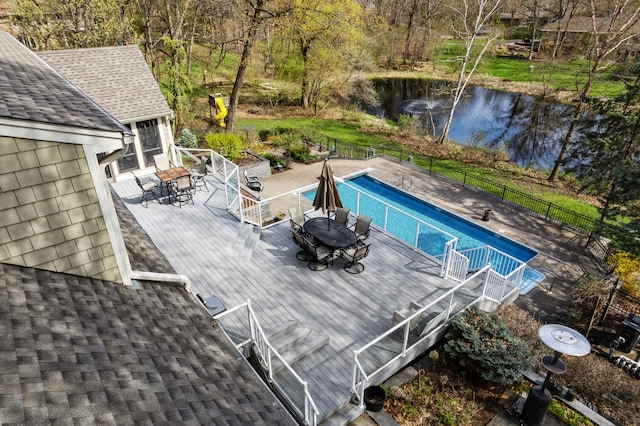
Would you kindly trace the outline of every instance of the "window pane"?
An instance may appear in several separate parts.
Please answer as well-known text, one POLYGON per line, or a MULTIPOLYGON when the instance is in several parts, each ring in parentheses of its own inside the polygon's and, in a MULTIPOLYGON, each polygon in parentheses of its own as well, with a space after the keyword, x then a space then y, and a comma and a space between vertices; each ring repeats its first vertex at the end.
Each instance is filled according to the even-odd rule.
POLYGON ((124 156, 119 159, 118 162, 120 172, 132 170, 137 169, 138 167, 135 151, 135 143, 130 143, 127 148, 127 151, 124 156))
POLYGON ((143 122, 137 123, 136 127, 137 127, 140 140, 146 165, 154 165, 153 156, 162 152, 158 128, 157 120, 149 120, 143 122))

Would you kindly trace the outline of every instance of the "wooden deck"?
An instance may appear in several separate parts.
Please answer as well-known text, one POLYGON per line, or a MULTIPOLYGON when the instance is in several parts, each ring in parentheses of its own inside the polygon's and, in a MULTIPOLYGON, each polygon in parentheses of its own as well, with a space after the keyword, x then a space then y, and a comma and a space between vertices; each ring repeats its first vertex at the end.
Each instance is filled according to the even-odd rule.
POLYGON ((139 203, 140 191, 133 180, 114 183, 113 187, 140 224, 177 272, 188 276, 192 282, 192 291, 205 297, 216 294, 229 308, 250 300, 264 330, 269 334, 291 321, 329 339, 329 343, 295 364, 296 372, 309 383, 309 390, 320 411, 320 420, 349 401, 354 351, 389 329, 394 311, 407 307, 410 301, 429 301, 441 295, 457 283, 439 278, 440 266, 396 239, 374 228, 370 234, 371 252, 362 262, 366 268, 362 274, 352 275, 343 270, 344 260, 338 259, 325 271, 315 272, 307 268, 307 263, 296 260, 297 247, 293 242, 288 219, 266 229, 261 229, 241 223, 226 210, 224 186, 208 175, 209 192, 197 190, 194 205, 175 206, 153 202, 146 208, 139 203))

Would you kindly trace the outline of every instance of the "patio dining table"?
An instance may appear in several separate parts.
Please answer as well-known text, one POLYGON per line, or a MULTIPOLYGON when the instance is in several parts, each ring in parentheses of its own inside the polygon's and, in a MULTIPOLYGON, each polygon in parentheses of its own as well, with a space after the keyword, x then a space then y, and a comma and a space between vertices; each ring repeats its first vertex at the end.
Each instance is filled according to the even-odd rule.
POLYGON ((188 176, 191 174, 185 167, 181 166, 171 168, 157 171, 156 170, 155 175, 162 183, 161 188, 161 197, 162 195, 162 185, 166 186, 169 197, 169 203, 171 203, 169 184, 174 181, 181 177, 188 176))
POLYGON ((318 241, 329 248, 334 250, 348 247, 355 244, 357 237, 355 233, 344 224, 329 218, 323 217, 318 217, 306 220, 303 226, 304 231, 313 236, 318 241))

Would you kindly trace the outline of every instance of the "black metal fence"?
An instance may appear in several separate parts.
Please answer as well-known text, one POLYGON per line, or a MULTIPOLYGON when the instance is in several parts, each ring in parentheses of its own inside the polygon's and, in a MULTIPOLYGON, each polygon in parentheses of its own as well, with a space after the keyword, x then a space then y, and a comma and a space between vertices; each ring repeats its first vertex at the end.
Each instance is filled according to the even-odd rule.
POLYGON ((465 187, 470 187, 480 190, 516 207, 530 211, 544 218, 572 228, 578 231, 589 233, 593 232, 596 227, 597 219, 575 212, 553 203, 475 174, 451 166, 442 161, 430 157, 415 155, 411 151, 383 145, 372 146, 367 148, 344 144, 334 138, 325 137, 321 140, 313 142, 318 146, 320 151, 326 151, 331 155, 347 158, 364 159, 379 156, 386 156, 399 161, 411 163, 429 172, 459 183, 465 187))
POLYGON ((371 147, 376 155, 384 155, 392 157, 402 162, 410 162, 430 172, 459 183, 463 186, 478 189, 497 198, 502 202, 506 202, 516 207, 522 208, 534 213, 548 220, 552 220, 577 230, 589 233, 593 232, 598 221, 594 218, 570 210, 545 200, 488 179, 451 166, 442 161, 429 157, 417 156, 407 151, 381 146, 371 147))

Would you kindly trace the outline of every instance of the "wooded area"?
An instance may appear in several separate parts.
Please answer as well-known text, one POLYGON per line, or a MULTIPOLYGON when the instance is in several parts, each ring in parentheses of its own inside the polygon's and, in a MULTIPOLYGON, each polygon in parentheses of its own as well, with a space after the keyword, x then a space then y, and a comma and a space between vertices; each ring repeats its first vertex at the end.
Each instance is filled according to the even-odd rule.
MULTIPOLYGON (((638 65, 640 0, 357 0, 134 0, 125 4, 114 0, 84 0, 80 2, 15 0, 8 13, 14 35, 33 50, 71 49, 136 43, 140 46, 175 116, 174 129, 181 129, 189 113, 191 93, 196 80, 192 74, 195 50, 208 52, 205 58, 197 58, 203 69, 203 80, 217 73, 225 61, 232 57, 236 66, 226 121, 226 131, 233 131, 238 104, 249 67, 260 68, 263 76, 300 87, 295 100, 303 109, 312 108, 316 114, 329 106, 345 106, 355 97, 362 103, 376 103, 376 96, 366 75, 376 70, 411 69, 417 65, 442 63, 444 50, 451 81, 451 111, 439 141, 445 141, 455 109, 466 87, 485 56, 514 55, 518 60, 580 58, 588 62, 587 70, 574 86, 576 112, 549 180, 555 180, 568 155, 603 160, 592 163, 599 166, 573 170, 585 182, 583 189, 598 195, 602 204, 602 225, 613 217, 624 217, 629 229, 640 229, 636 205, 639 197, 630 188, 637 183, 638 110, 636 96, 640 74, 638 65), (625 101, 602 104, 588 96, 594 81, 604 70, 628 83, 625 101), (574 144, 575 123, 582 119, 585 108, 605 111, 613 117, 603 125, 607 133, 590 134, 574 144), (511 39, 519 39, 527 50, 525 58, 497 46, 511 39), (451 49, 451 40, 464 48, 451 49)), ((635 235, 626 233, 625 239, 638 246, 635 235)))

